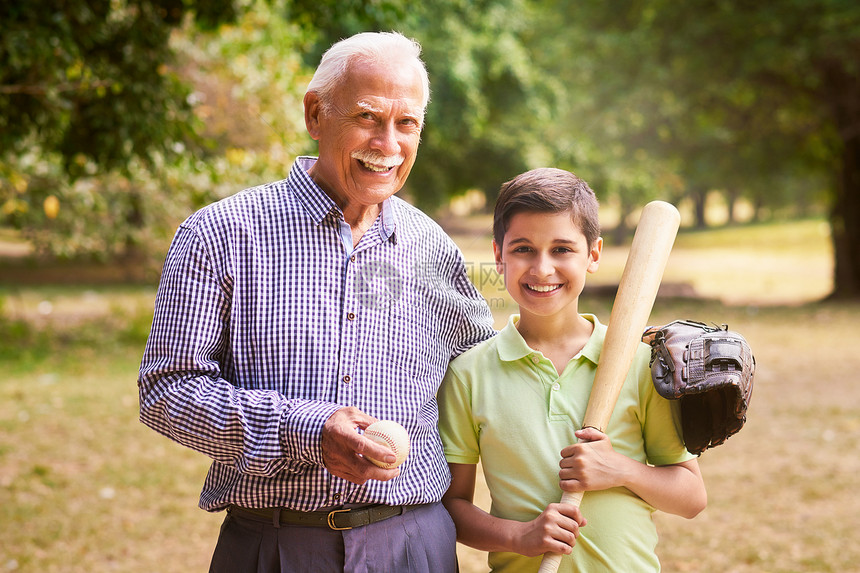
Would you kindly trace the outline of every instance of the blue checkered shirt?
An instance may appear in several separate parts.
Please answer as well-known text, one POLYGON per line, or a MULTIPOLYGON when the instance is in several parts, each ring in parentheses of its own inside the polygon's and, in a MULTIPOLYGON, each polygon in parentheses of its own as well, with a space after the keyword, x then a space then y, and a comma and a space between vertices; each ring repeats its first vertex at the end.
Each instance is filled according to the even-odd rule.
POLYGON ((165 261, 150 334, 142 361, 139 379, 141 421, 162 434, 214 459, 200 495, 200 507, 213 512, 234 503, 246 507, 283 507, 306 510, 351 503, 420 504, 439 500, 450 480, 437 428, 436 391, 451 358, 494 334, 489 308, 468 279, 459 249, 430 218, 395 196, 384 202, 381 214, 353 249, 351 233, 339 208, 306 174, 315 158, 297 158, 286 180, 246 190, 200 210, 180 225, 165 261), (329 416, 341 406, 354 406, 377 418, 399 421, 410 433, 411 451, 399 477, 387 482, 370 481, 360 487, 326 472, 320 448, 321 429, 329 416))

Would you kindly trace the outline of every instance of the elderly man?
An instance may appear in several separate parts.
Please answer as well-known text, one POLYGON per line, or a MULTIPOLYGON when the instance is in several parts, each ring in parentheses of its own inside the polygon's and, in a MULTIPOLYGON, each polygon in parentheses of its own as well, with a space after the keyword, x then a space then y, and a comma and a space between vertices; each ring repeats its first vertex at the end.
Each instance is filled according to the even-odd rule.
POLYGON ((489 309, 467 278, 462 256, 451 240, 424 214, 393 195, 403 186, 415 160, 430 90, 418 44, 396 33, 363 33, 337 43, 325 53, 304 97, 306 127, 319 146, 318 158, 298 157, 287 179, 246 190, 196 212, 180 226, 167 255, 139 377, 141 421, 161 433, 214 459, 200 497, 200 507, 211 512, 227 509, 210 571, 424 571, 436 573, 456 570, 455 530, 440 501, 450 481, 438 434, 435 393, 451 358, 494 333, 489 309), (412 447, 406 462, 397 469, 381 469, 363 457, 394 461, 390 451, 363 436, 361 431, 378 418, 397 421, 408 430, 412 447))

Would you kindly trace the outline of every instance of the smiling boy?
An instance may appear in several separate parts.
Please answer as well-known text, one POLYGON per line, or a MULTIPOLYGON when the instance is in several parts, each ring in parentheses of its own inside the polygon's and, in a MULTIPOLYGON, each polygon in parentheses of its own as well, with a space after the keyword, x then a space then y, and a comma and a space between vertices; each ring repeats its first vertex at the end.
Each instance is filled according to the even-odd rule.
POLYGON ((695 458, 685 450, 676 403, 661 399, 651 383, 648 346, 640 346, 605 435, 593 429, 580 430, 606 330, 594 315, 579 313, 579 299, 588 274, 597 271, 602 250, 596 196, 586 183, 568 171, 546 168, 526 172, 503 185, 495 208, 493 249, 497 268, 519 309, 499 334, 452 361, 439 392, 441 434, 453 481, 443 500, 456 525, 458 541, 488 552, 492 571, 537 571, 542 553, 564 553, 560 571, 660 571, 656 554, 657 532, 650 515, 657 509, 691 518, 705 508, 706 492, 695 458), (488 514, 473 504, 477 462, 481 461, 493 504, 488 514), (562 491, 589 491, 579 508, 558 504, 562 491))

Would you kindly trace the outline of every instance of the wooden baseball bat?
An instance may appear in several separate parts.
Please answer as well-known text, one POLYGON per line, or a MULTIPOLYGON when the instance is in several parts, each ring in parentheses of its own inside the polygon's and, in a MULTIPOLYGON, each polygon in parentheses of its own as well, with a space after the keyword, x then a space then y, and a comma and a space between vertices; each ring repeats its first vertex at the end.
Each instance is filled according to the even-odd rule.
MULTIPOLYGON (((680 223, 680 214, 673 205, 660 201, 652 201, 645 206, 635 233, 612 308, 605 338, 583 422, 583 427, 593 427, 604 433, 648 321, 680 223)), ((539 573, 556 573, 562 558, 562 554, 544 554, 539 573)), ((579 506, 583 497, 583 492, 574 493, 564 492, 560 502, 579 506)))

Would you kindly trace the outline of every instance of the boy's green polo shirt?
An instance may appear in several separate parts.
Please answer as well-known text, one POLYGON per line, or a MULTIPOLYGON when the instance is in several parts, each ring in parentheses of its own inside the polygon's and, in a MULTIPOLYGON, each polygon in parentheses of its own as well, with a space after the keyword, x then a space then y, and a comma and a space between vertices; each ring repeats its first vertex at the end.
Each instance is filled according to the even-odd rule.
MULTIPOLYGON (((450 463, 481 464, 492 496, 491 515, 521 521, 530 521, 561 497, 558 474, 561 449, 577 441, 573 432, 581 427, 607 328, 592 315, 582 315, 595 325, 591 338, 559 376, 551 362, 539 352, 531 349, 516 329, 519 316, 514 314, 499 335, 477 346, 453 360, 439 391, 440 427, 446 458, 450 463)), ((572 555, 563 559, 560 571, 660 571, 656 554, 657 532, 651 518, 653 508, 624 487, 598 492, 587 492, 580 507, 589 524, 583 528, 572 555)), ((662 399, 654 389, 649 370, 650 347, 640 345, 606 431, 615 450, 634 459, 656 465, 679 463, 692 458, 683 445, 677 402, 662 399)), ((541 558, 529 558, 511 553, 490 553, 490 564, 498 571, 537 571, 541 558)))

